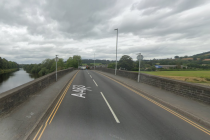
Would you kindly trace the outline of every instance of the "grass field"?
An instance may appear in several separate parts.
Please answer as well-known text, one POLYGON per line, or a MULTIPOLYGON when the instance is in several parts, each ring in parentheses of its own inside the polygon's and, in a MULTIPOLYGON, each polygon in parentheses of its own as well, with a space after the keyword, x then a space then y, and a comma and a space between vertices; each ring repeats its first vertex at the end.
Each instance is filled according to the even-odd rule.
POLYGON ((173 79, 189 82, 196 83, 201 83, 206 85, 210 85, 210 71, 160 71, 150 72, 142 71, 142 73, 144 73, 154 75, 165 77, 167 77, 173 79))

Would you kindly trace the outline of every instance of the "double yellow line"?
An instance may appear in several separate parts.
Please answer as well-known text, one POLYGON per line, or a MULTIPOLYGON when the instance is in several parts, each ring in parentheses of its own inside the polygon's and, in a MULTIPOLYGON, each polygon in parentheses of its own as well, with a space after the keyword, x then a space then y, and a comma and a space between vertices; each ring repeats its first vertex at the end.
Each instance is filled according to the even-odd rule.
POLYGON ((76 76, 79 71, 73 76, 73 78, 72 79, 67 86, 65 90, 62 94, 53 110, 47 120, 44 125, 44 128, 43 125, 41 126, 33 139, 34 140, 36 140, 36 137, 37 139, 37 140, 40 140, 40 139, 48 124, 48 120, 50 125, 57 111, 65 96, 68 90, 76 76), (39 135, 38 139, 37 136, 39 135), (39 133, 41 131, 40 135, 39 133))
POLYGON ((109 78, 111 77, 105 75, 100 72, 96 72, 112 80, 128 89, 139 95, 144 98, 160 107, 174 115, 188 123, 200 130, 209 135, 210 135, 210 131, 207 129, 192 121, 183 116, 176 112, 157 102, 148 97, 133 89, 117 81, 112 78, 109 78))

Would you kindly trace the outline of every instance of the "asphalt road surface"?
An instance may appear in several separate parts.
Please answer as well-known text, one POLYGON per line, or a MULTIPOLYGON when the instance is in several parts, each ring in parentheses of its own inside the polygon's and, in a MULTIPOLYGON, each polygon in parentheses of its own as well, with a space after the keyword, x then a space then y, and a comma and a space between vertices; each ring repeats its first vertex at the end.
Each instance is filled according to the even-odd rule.
POLYGON ((203 128, 186 120, 181 119, 172 113, 144 98, 130 89, 94 71, 86 70, 80 70, 74 78, 67 88, 62 100, 58 104, 51 116, 47 117, 46 120, 34 134, 32 139, 37 140, 110 140, 210 140, 210 131, 203 128))

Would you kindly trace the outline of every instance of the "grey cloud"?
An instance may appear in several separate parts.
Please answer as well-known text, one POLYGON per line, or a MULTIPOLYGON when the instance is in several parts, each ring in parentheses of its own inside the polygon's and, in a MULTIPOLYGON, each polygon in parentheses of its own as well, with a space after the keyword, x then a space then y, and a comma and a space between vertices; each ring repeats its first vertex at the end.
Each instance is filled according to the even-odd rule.
POLYGON ((146 13, 148 12, 150 15, 152 12, 156 12, 156 11, 161 9, 166 8, 172 9, 172 13, 175 13, 185 11, 192 8, 197 7, 204 4, 208 2, 208 0, 177 0, 176 1, 172 0, 142 0, 141 2, 133 4, 132 8, 131 8, 132 10, 138 8, 136 9, 142 10, 146 10, 145 14, 146 13))
POLYGON ((115 59, 115 51, 116 32, 112 29, 119 28, 118 58, 124 54, 134 55, 140 51, 145 54, 146 58, 161 57, 167 57, 188 52, 189 54, 206 51, 210 42, 208 41, 209 37, 210 13, 203 11, 195 11, 186 16, 186 12, 198 7, 207 4, 208 0, 146 0, 142 0, 133 4, 131 0, 124 1, 88 0, 90 1, 76 0, 53 0, 55 1, 48 0, 26 1, 22 0, 12 1, 0 1, 0 30, 4 28, 8 28, 8 32, 0 33, 0 55, 12 60, 16 60, 23 63, 39 63, 46 58, 53 58, 56 53, 62 58, 66 59, 70 56, 77 54, 82 56, 82 58, 93 58, 93 52, 97 54, 96 58, 111 59, 115 59), (141 37, 153 43, 150 44, 141 44, 141 37), (26 29, 26 32, 20 33, 15 29, 26 29), (11 31, 9 29, 14 27, 11 31))
POLYGON ((204 11, 200 13, 196 13, 190 16, 186 16, 184 19, 181 14, 184 14, 181 12, 191 9, 205 4, 209 1, 205 0, 197 1, 189 1, 191 0, 183 1, 184 0, 174 1, 173 0, 169 1, 159 0, 155 1, 149 0, 145 0, 138 3, 133 4, 132 9, 131 7, 132 10, 137 9, 143 12, 143 14, 136 17, 136 19, 133 18, 129 20, 125 19, 120 20, 121 24, 119 26, 121 32, 124 33, 132 33, 141 37, 149 38, 154 36, 158 37, 159 36, 164 36, 168 37, 168 35, 175 34, 179 34, 181 39, 182 38, 193 38, 197 36, 206 36, 207 34, 206 29, 209 27, 210 21, 208 20, 210 15, 205 13, 204 11), (164 13, 159 13, 156 11, 163 9, 167 8, 171 9, 171 11, 164 13), (145 17, 145 13, 150 14, 146 16, 145 17))

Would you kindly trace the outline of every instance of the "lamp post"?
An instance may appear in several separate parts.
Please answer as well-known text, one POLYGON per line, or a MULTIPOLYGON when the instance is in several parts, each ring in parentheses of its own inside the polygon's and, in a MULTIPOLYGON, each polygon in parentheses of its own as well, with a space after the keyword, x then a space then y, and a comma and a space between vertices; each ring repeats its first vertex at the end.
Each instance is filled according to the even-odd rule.
POLYGON ((95 52, 94 54, 94 71, 95 69, 95 52))
POLYGON ((57 80, 57 58, 58 60, 57 56, 58 56, 57 54, 55 59, 56 63, 56 82, 57 80))
POLYGON ((116 30, 117 30, 116 45, 116 63, 115 70, 115 74, 116 76, 117 66, 117 49, 118 39, 118 29, 113 29, 116 30))

